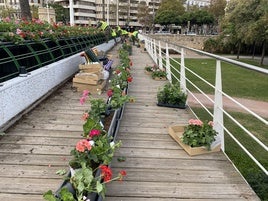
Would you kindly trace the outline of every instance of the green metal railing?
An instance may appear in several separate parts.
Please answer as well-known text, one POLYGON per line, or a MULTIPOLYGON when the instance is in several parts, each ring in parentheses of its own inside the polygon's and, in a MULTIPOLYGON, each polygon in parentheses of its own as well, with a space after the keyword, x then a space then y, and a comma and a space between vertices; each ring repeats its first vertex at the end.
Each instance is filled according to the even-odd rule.
POLYGON ((56 40, 45 39, 39 42, 33 41, 28 41, 18 45, 11 43, 6 42, 0 43, 0 83, 8 80, 18 76, 20 67, 24 66, 28 73, 29 72, 52 63, 57 61, 68 57, 85 50, 85 49, 94 47, 105 42, 105 37, 103 33, 99 33, 99 34, 81 37, 63 38, 56 40))

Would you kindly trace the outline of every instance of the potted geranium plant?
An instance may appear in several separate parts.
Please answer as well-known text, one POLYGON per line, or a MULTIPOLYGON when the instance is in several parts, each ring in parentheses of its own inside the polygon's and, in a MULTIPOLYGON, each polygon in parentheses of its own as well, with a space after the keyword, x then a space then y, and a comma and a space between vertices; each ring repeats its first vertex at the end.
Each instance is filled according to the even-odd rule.
POLYGON ((167 78, 166 79, 167 74, 165 70, 157 69, 153 71, 152 71, 151 75, 154 80, 166 80, 167 78))
POLYGON ((105 165, 101 165, 94 169, 88 167, 83 162, 82 168, 77 171, 64 186, 60 189, 56 195, 50 190, 43 194, 44 199, 50 201, 95 201, 99 194, 103 199, 105 196, 106 184, 116 180, 122 181, 123 177, 126 176, 126 171, 121 170, 116 177, 112 178, 112 171, 110 167, 105 165))
POLYGON ((157 96, 157 105, 160 106, 176 108, 180 108, 182 109, 186 108, 186 106, 187 94, 181 91, 180 88, 179 83, 172 84, 170 83, 166 83, 166 84, 158 89, 157 96))
POLYGON ((213 128, 213 122, 211 121, 206 121, 204 122, 198 119, 190 119, 187 126, 180 126, 182 125, 173 126, 169 127, 169 133, 174 140, 178 142, 187 153, 192 156, 192 155, 196 155, 215 152, 220 150, 220 145, 217 146, 212 149, 211 148, 212 143, 215 141, 215 136, 216 138, 217 133, 213 128))
POLYGON ((144 69, 146 74, 151 75, 153 71, 154 72, 157 68, 157 66, 156 65, 150 66, 151 65, 146 65, 144 69))

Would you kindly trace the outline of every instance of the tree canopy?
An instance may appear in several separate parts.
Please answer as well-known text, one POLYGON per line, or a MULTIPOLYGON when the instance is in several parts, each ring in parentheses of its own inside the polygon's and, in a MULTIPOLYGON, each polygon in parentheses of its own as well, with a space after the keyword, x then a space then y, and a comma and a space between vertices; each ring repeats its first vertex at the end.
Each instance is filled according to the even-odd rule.
POLYGON ((181 21, 180 18, 185 12, 185 8, 184 8, 182 0, 163 0, 159 8, 156 13, 154 23, 167 26, 167 25, 174 24, 178 25, 181 21))
POLYGON ((231 40, 237 43, 239 48, 241 43, 248 44, 250 45, 256 43, 262 45, 263 49, 262 55, 264 58, 265 45, 268 38, 268 7, 267 0, 250 0, 246 1, 232 0, 228 5, 226 10, 226 14, 224 20, 223 26, 225 33, 229 35, 231 40))

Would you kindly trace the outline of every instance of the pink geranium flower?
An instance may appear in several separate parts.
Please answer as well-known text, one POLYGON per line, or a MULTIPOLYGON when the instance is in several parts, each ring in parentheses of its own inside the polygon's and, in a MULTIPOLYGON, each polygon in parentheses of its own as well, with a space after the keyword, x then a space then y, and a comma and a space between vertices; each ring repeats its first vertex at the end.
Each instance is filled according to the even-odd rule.
POLYGON ((91 150, 91 145, 89 141, 85 139, 78 141, 76 145, 76 150, 80 152, 85 152, 87 150, 91 150))
POLYGON ((201 120, 197 119, 190 119, 188 123, 191 125, 195 125, 202 126, 203 124, 203 122, 201 120))

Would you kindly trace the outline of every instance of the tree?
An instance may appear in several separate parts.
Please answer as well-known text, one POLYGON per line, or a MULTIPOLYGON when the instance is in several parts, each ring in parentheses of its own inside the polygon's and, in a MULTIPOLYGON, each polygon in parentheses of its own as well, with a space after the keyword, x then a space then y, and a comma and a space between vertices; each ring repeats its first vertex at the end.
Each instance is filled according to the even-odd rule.
POLYGON ((163 0, 159 8, 156 13, 154 23, 157 23, 161 25, 167 26, 172 24, 176 24, 177 25, 181 23, 180 16, 182 16, 184 14, 185 10, 182 0, 163 0))
POLYGON ((143 27, 148 28, 150 30, 152 29, 153 23, 153 14, 150 13, 150 11, 149 7, 146 3, 145 1, 141 1, 138 6, 138 13, 137 15, 139 23, 143 25, 143 27))
POLYGON ((214 30, 217 29, 218 34, 220 31, 218 28, 221 20, 223 18, 225 14, 225 9, 227 4, 226 0, 212 0, 210 5, 208 9, 209 13, 210 13, 214 16, 215 20, 214 30))
POLYGON ((207 32, 208 31, 204 28, 206 24, 207 25, 213 24, 215 20, 212 14, 211 14, 205 9, 194 9, 189 12, 185 13, 181 18, 181 21, 183 26, 190 26, 186 28, 189 32, 191 30, 195 32, 199 31, 201 33, 206 34, 207 32))
POLYGON ((260 63, 262 66, 265 53, 265 48, 268 37, 268 31, 267 33, 268 27, 268 6, 266 0, 250 0, 241 2, 236 0, 229 4, 226 10, 225 23, 226 33, 230 35, 232 40, 235 40, 238 48, 237 54, 237 58, 239 58, 240 50, 242 44, 253 45, 257 44, 261 45, 262 49, 262 55, 260 63))
POLYGON ((27 0, 20 0, 19 3, 20 1, 21 14, 21 18, 27 20, 31 20, 32 18, 31 12, 30 9, 29 1, 27 0))
POLYGON ((66 10, 63 6, 56 3, 49 3, 48 6, 53 8, 55 11, 56 17, 55 15, 56 19, 56 22, 62 21, 60 22, 66 23, 66 19, 70 18, 69 17, 69 13, 67 8, 66 10))

